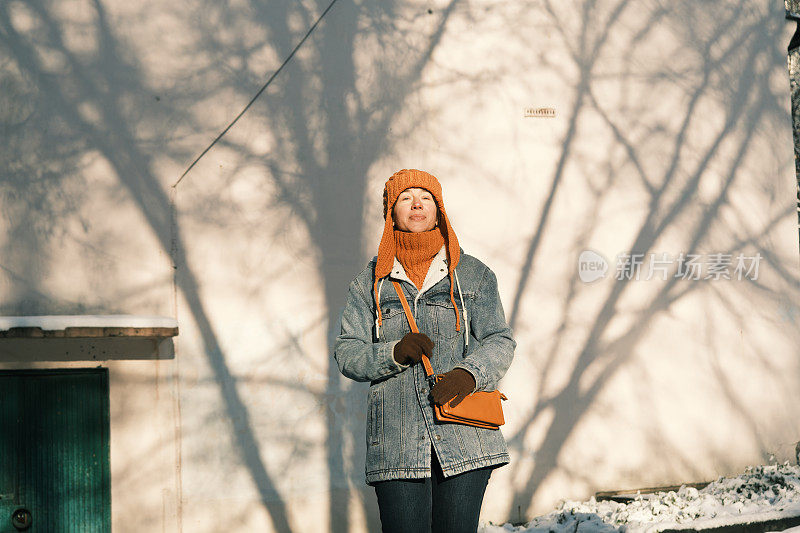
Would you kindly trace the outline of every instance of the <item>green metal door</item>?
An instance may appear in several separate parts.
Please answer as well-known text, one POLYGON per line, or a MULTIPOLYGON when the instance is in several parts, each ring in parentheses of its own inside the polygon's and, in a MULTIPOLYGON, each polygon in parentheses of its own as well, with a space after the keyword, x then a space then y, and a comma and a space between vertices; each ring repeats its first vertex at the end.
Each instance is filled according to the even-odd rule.
POLYGON ((105 368, 84 369, 0 371, 0 533, 15 533, 22 530, 32 533, 86 533, 110 531, 109 414, 108 372, 105 368))

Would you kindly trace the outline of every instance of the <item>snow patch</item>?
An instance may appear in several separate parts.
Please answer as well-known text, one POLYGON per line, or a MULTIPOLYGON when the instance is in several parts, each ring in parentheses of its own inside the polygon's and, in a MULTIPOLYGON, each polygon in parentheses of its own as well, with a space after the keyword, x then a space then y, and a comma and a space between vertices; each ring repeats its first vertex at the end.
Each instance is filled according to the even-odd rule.
MULTIPOLYGON (((524 526, 483 524, 479 529, 479 533, 612 533, 654 533, 669 529, 688 529, 695 530, 796 517, 800 517, 800 467, 786 463, 782 465, 764 465, 747 468, 743 474, 729 478, 722 477, 701 490, 684 486, 677 491, 640 494, 631 503, 619 503, 611 501, 597 501, 593 498, 584 502, 564 502, 553 512, 536 518, 524 526)), ((800 533, 800 527, 788 531, 800 533)))

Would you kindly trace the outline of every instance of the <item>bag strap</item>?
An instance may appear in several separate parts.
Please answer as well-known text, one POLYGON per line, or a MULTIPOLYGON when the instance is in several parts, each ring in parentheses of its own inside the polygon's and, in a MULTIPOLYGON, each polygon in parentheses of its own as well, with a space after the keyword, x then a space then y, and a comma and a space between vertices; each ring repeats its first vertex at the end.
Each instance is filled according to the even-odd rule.
MULTIPOLYGON (((412 332, 419 333, 419 330, 410 309, 409 305, 400 285, 397 281, 392 281, 392 282, 401 302, 412 332)), ((434 374, 432 366, 428 357, 423 352, 421 359, 427 377, 433 376, 434 374)))

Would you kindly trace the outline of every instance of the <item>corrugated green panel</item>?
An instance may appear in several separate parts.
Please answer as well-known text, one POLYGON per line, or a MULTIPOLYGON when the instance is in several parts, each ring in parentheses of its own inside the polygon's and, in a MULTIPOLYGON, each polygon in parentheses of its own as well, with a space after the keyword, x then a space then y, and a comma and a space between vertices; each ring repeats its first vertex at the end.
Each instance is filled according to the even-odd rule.
POLYGON ((15 429, 17 422, 18 402, 17 381, 0 380, 0 526, 0 532, 15 531, 11 526, 9 519, 15 508, 15 502, 17 491, 17 469, 6 466, 13 464, 16 460, 17 438, 15 429))
POLYGON ((11 522, 10 513, 19 508, 30 510, 33 525, 28 531, 45 533, 89 533, 110 531, 109 413, 108 396, 108 374, 106 369, 27 371, 0 372, 0 462, 0 494, 7 495, 0 502, 0 533, 13 533, 17 531, 11 522))

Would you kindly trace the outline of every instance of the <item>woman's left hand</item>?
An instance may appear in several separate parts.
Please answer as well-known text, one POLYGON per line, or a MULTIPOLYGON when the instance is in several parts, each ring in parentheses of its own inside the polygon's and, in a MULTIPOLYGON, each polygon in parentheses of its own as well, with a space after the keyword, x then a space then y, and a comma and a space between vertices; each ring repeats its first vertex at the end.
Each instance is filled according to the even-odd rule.
POLYGON ((438 405, 443 405, 452 399, 450 406, 455 407, 465 398, 474 391, 476 384, 475 379, 469 371, 461 368, 454 368, 454 369, 442 375, 430 391, 434 402, 438 405))

